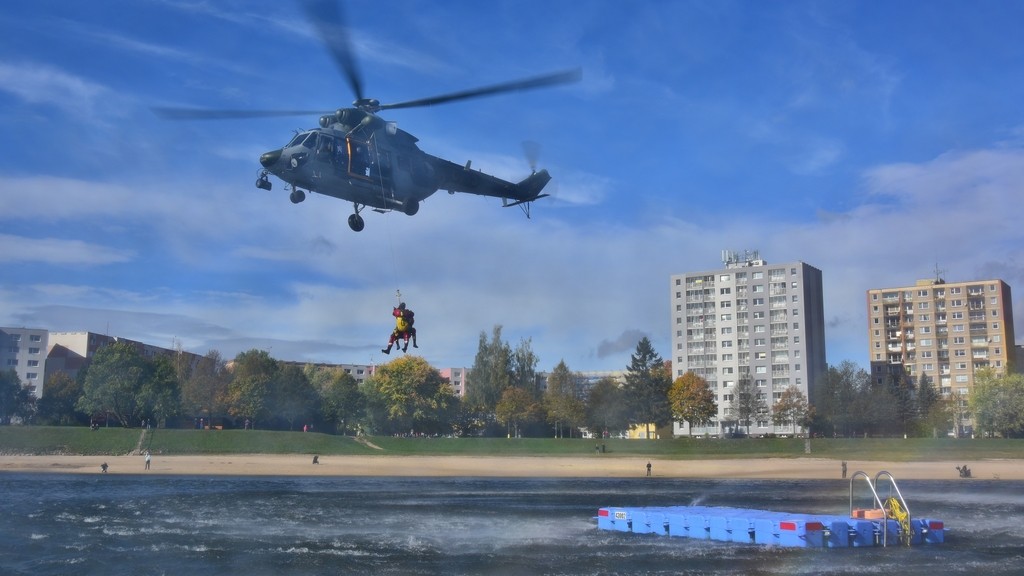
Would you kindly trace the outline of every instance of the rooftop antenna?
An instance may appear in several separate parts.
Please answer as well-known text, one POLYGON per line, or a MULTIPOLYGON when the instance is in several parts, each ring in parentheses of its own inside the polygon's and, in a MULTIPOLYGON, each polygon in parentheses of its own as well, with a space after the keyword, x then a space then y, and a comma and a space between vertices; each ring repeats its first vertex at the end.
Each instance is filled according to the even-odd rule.
POLYGON ((934 284, 944 284, 945 282, 943 276, 945 271, 940 269, 937 260, 934 268, 935 277, 934 284))

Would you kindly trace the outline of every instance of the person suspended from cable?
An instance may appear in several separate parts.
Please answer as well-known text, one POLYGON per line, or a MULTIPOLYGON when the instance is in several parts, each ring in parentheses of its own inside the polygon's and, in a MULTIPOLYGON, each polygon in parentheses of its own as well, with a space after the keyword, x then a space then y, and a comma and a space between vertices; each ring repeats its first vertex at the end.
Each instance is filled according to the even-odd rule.
POLYGON ((389 354, 394 344, 399 340, 404 340, 404 344, 401 348, 403 352, 407 351, 410 339, 414 348, 418 348, 416 337, 416 330, 414 327, 414 312, 406 306, 405 302, 400 302, 398 306, 394 308, 392 313, 396 320, 396 324, 395 328, 391 334, 386 348, 382 349, 383 354, 389 354))

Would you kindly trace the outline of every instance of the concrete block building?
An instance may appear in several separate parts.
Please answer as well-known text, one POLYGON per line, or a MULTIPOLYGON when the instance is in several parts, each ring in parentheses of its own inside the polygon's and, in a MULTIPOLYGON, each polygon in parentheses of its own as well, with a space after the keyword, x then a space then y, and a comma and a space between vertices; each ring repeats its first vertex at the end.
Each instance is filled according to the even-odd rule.
POLYGON ((792 426, 776 427, 771 423, 770 408, 788 387, 795 386, 814 404, 816 385, 826 370, 822 277, 822 271, 804 262, 770 264, 754 252, 723 251, 723 268, 673 275, 670 279, 672 315, 672 370, 674 379, 690 371, 705 379, 715 394, 718 406, 718 416, 709 426, 691 429, 684 423, 675 423, 674 435, 701 434, 720 435, 739 430, 734 412, 736 384, 743 378, 749 379, 757 396, 769 407, 768 413, 758 415, 750 424, 749 434, 792 433, 792 426))

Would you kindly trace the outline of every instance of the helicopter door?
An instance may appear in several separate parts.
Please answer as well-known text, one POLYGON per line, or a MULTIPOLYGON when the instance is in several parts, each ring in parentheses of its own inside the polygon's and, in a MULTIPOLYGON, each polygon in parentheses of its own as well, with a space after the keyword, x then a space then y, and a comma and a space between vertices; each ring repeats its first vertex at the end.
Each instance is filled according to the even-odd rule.
POLYGON ((334 162, 336 158, 335 153, 336 143, 335 138, 325 133, 320 133, 316 149, 317 157, 325 161, 334 162))
POLYGON ((346 139, 348 158, 348 171, 350 176, 368 179, 370 178, 371 155, 369 142, 357 140, 349 136, 346 139))

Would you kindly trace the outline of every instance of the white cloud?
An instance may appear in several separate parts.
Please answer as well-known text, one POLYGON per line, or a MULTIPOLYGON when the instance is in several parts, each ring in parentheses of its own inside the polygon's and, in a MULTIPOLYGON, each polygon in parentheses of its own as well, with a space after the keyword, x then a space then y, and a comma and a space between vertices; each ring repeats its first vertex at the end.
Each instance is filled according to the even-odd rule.
POLYGON ((7 92, 28 103, 54 106, 75 117, 87 119, 93 117, 99 108, 107 108, 106 103, 108 99, 114 98, 114 94, 105 86, 68 73, 51 66, 34 63, 10 63, 0 62, 0 90, 7 92))
POLYGON ((130 261, 135 255, 134 251, 107 247, 79 240, 67 240, 55 238, 30 238, 0 233, 0 263, 26 262, 38 264, 88 266, 130 261))

